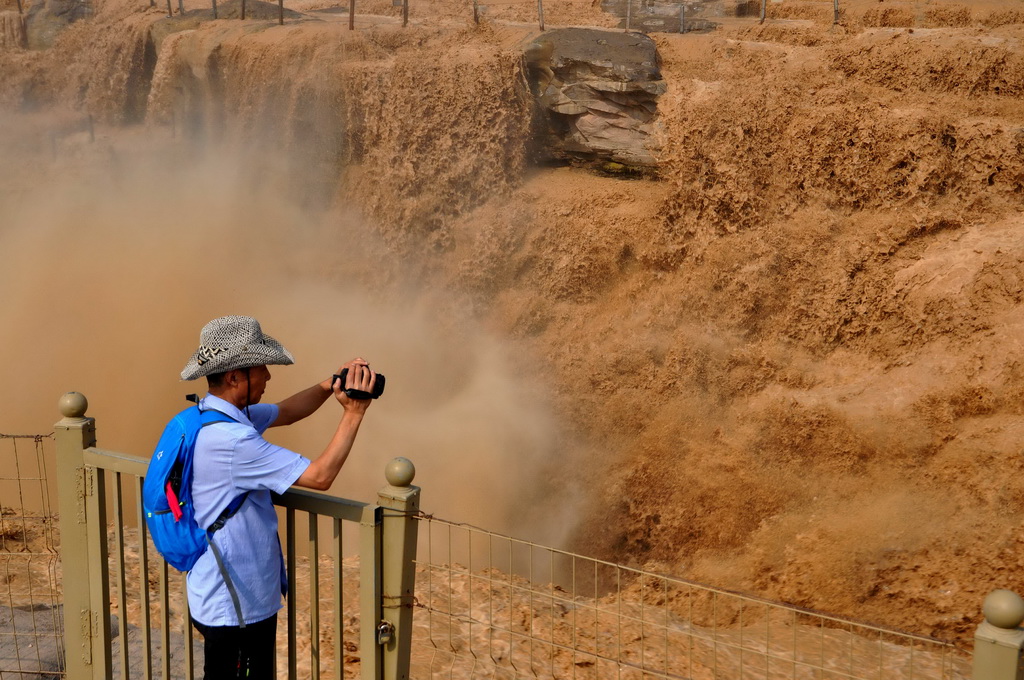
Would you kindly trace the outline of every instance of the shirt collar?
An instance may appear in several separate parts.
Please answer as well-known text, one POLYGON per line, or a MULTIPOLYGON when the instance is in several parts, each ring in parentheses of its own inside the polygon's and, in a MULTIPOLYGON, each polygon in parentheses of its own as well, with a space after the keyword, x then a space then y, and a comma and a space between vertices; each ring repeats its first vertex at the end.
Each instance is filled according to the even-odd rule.
POLYGON ((245 413, 229 402, 208 392, 203 399, 198 403, 201 410, 212 409, 225 414, 239 422, 252 426, 252 423, 245 413))

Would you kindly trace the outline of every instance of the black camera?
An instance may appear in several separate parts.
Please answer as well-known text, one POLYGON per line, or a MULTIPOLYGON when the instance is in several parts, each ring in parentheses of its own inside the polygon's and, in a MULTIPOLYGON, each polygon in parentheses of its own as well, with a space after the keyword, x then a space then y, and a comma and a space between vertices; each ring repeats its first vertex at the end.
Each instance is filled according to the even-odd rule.
POLYGON ((344 368, 339 375, 332 375, 332 391, 334 383, 338 380, 341 380, 343 390, 349 398, 358 400, 375 399, 379 398, 383 393, 385 386, 385 378, 383 374, 376 374, 376 379, 372 393, 356 389, 344 389, 349 368, 344 368))

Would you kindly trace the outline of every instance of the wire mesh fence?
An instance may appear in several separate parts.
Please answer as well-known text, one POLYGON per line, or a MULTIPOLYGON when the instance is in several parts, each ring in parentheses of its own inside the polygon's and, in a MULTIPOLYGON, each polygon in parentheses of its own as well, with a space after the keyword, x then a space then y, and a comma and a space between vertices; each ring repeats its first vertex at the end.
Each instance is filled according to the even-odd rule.
POLYGON ((47 461, 52 460, 53 440, 51 435, 0 435, 0 517, 0 656, 0 678, 42 678, 63 677, 63 648, 59 548, 54 512, 50 498, 47 461))
POLYGON ((965 680, 970 677, 970 659, 948 642, 859 623, 593 559, 430 517, 424 517, 418 558, 417 613, 413 643, 413 678, 473 678, 690 679, 771 680, 783 678, 825 680, 965 680))
MULTIPOLYGON (((948 642, 856 622, 599 560, 427 516, 421 516, 411 678, 563 678, 776 680, 781 678, 825 680, 965 680, 970 677, 970 658, 948 642)), ((49 435, 21 436, 0 434, 0 454, 11 463, 0 478, 0 574, 4 578, 0 611, 0 678, 64 678, 59 543, 46 473, 53 442, 49 435)), ((328 605, 321 613, 313 603, 340 594, 340 581, 354 588, 356 578, 342 576, 339 545, 330 558, 301 563, 290 571, 307 584, 292 592, 311 592, 301 609, 309 612, 309 624, 287 633, 294 651, 296 637, 316 639, 311 633, 333 620, 332 640, 359 616, 328 605)), ((115 633, 112 652, 115 672, 130 665, 119 640, 133 640, 127 595, 139 585, 131 569, 113 567, 111 574, 115 633)), ((289 671, 350 677, 356 674, 354 643, 337 641, 345 651, 309 648, 310 665, 290 654, 289 671), (320 654, 346 657, 335 666, 319 669, 320 654)), ((143 592, 159 584, 155 610, 168 610, 181 597, 179 581, 157 573, 143 592)), ((115 521, 107 530, 113 556, 124 553, 120 546, 146 539, 115 521)), ((115 517, 124 511, 118 501, 121 479, 113 482, 115 517)), ((310 555, 320 554, 315 528, 310 528, 310 555)), ((192 646, 187 625, 181 625, 186 655, 192 646)), ((154 654, 164 673, 170 655, 154 654)), ((142 607, 140 622, 158 613, 142 607)), ((290 609, 288 619, 306 620, 290 609)), ((142 560, 139 574, 152 570, 142 560)), ((289 518, 287 536, 295 536, 289 518)), ((157 626, 163 638, 169 626, 157 626)))
MULTIPOLYGON (((706 0, 600 0, 600 6, 608 13, 621 19, 620 27, 628 31, 681 33, 706 30, 715 23, 703 17, 703 6, 711 4, 706 0)), ((516 22, 537 23, 539 30, 545 31, 545 0, 459 0, 456 12, 468 18, 471 12, 474 22, 479 23, 482 16, 516 22)), ((373 13, 381 9, 377 4, 369 13, 364 5, 357 6, 357 0, 349 0, 347 6, 339 5, 332 9, 347 11, 349 30, 394 25, 398 19, 403 27, 408 25, 411 4, 416 5, 416 0, 392 0, 392 6, 402 8, 399 17, 388 17, 373 13)), ((735 0, 728 13, 738 17, 759 15, 760 24, 768 18, 768 0, 735 0)), ((827 0, 830 6, 833 25, 841 22, 840 0, 827 0)), ((280 25, 284 23, 287 11, 283 0, 278 0, 273 16, 280 25)), ((419 19, 436 18, 437 4, 431 4, 429 8, 415 7, 423 13, 419 19)), ((264 7, 269 7, 271 3, 249 0, 258 6, 256 14, 259 18, 269 18, 264 7)), ((247 19, 247 0, 240 0, 241 16, 229 15, 234 18, 247 19)), ((211 4, 213 19, 219 18, 217 0, 208 0, 211 4)), ((184 0, 177 0, 179 16, 186 13, 184 0)), ((174 16, 171 0, 166 0, 168 18, 174 16)), ((548 0, 548 7, 559 5, 558 0, 548 0)), ((156 7, 156 0, 150 0, 150 6, 156 7)), ((292 11, 293 18, 300 16, 292 11)))

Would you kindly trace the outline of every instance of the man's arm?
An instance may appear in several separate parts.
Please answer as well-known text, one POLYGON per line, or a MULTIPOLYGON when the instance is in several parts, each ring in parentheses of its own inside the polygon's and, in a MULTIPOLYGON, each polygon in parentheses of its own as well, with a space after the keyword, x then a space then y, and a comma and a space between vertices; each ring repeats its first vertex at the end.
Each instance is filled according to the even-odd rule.
POLYGON ((324 491, 330 488, 346 460, 350 452, 364 415, 372 400, 357 400, 349 398, 344 391, 347 387, 371 392, 377 376, 366 367, 357 367, 348 374, 347 385, 342 385, 340 380, 333 387, 333 394, 345 410, 335 433, 327 447, 320 456, 313 460, 294 485, 324 491))
MULTIPOLYGON (((309 416, 322 406, 326 399, 334 393, 330 377, 313 386, 301 391, 285 399, 277 404, 279 410, 277 418, 270 426, 274 427, 290 425, 309 416)), ((356 359, 349 362, 338 369, 338 374, 346 367, 351 368, 358 365, 365 366, 369 365, 363 359, 356 359)))
POLYGON ((317 384, 293 395, 278 403, 278 415, 271 427, 285 426, 306 418, 318 409, 332 393, 329 378, 317 384))

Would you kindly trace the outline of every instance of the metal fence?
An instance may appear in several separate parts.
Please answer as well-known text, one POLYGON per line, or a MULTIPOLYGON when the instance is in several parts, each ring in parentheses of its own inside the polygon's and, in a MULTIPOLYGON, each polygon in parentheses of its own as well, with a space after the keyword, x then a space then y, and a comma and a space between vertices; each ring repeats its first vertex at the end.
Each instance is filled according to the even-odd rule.
MULTIPOLYGON (((700 8, 707 0, 601 0, 601 7, 622 20, 621 28, 626 30, 683 33, 693 30, 701 30, 714 24, 701 17, 688 20, 694 13, 700 14, 700 8)), ((525 5, 527 11, 518 14, 525 20, 535 21, 540 31, 545 31, 544 0, 460 0, 457 6, 478 25, 482 17, 494 10, 525 5)), ((283 25, 288 11, 283 0, 277 0, 276 12, 268 12, 268 8, 257 2, 255 9, 248 8, 247 0, 241 0, 237 19, 245 20, 249 18, 268 19, 273 15, 279 25, 283 25)), ((349 30, 355 30, 357 14, 360 18, 360 28, 395 24, 389 17, 377 16, 375 20, 367 20, 371 15, 359 13, 356 0, 341 3, 331 10, 343 9, 347 14, 349 30)), ((401 7, 399 19, 402 27, 409 26, 410 0, 392 0, 392 7, 401 7)), ((180 17, 188 14, 183 0, 177 0, 177 7, 172 7, 172 0, 165 0, 167 18, 175 18, 175 9, 180 17)), ((208 0, 210 4, 209 16, 215 20, 221 16, 217 0, 208 0)), ((760 23, 766 20, 767 0, 757 0, 756 4, 760 7, 760 23)), ((834 23, 840 23, 839 0, 834 0, 834 23)), ((157 0, 149 0, 149 7, 157 8, 157 0)))
POLYGON ((52 453, 52 435, 18 435, 0 434, 0 458, 3 462, 0 475, 0 678, 24 678, 55 677, 63 675, 63 647, 59 549, 53 509, 50 502, 47 459, 52 453))
POLYGON ((583 679, 694 679, 765 680, 787 678, 826 680, 962 680, 970 677, 970 660, 948 642, 860 623, 594 559, 430 517, 421 518, 417 592, 418 606, 412 652, 413 677, 583 679))
MULTIPOLYGON (((969 657, 947 642, 857 622, 579 555, 422 514, 409 472, 397 475, 390 469, 376 506, 296 490, 278 498, 290 585, 278 670, 289 678, 495 678, 658 680, 664 679, 964 680, 971 676, 969 657), (359 556, 344 557, 345 526, 355 524, 359 556)), ((0 558, 6 585, 5 618, 0 620, 0 678, 83 677, 196 677, 202 650, 192 636, 182 576, 172 574, 150 545, 136 502, 146 459, 81 445, 81 467, 72 466, 74 500, 62 509, 62 519, 83 526, 61 547, 48 490, 47 467, 53 436, 0 437, 1 453, 15 462, 12 473, 0 479, 4 510, 0 517, 0 558), (67 604, 78 615, 63 632, 60 551, 65 562, 64 592, 86 589, 87 606, 67 604), (84 542, 89 557, 78 562, 71 556, 84 542)), ((66 419, 58 424, 58 459, 72 449, 68 439, 90 444, 92 419, 66 419)), ((999 625, 1007 633, 1019 620, 999 625)))
MULTIPOLYGON (((75 577, 62 580, 62 597, 67 614, 63 630, 67 675, 75 680, 140 677, 174 678, 194 678, 201 665, 201 649, 193 638, 183 575, 170 574, 167 565, 151 547, 138 500, 149 458, 97 448, 94 419, 85 416, 87 403, 81 394, 69 393, 61 401, 62 420, 55 425, 57 479, 60 514, 61 554, 67 577, 73 565, 75 577)), ((385 473, 390 485, 382 488, 374 505, 294 489, 274 499, 284 516, 284 547, 289 569, 289 593, 285 630, 279 635, 278 648, 284 650, 277 662, 279 674, 289 678, 358 677, 368 680, 403 677, 408 668, 400 641, 407 644, 411 625, 415 513, 420 490, 410 485, 414 472, 410 462, 399 458, 389 463, 385 473), (343 560, 343 522, 357 527, 359 561, 343 560), (310 558, 299 560, 299 541, 306 542, 310 558), (321 542, 321 524, 327 526, 331 538, 321 542), (327 573, 321 572, 321 553, 327 553, 327 573), (358 595, 353 596, 353 584, 358 583, 358 595)))

